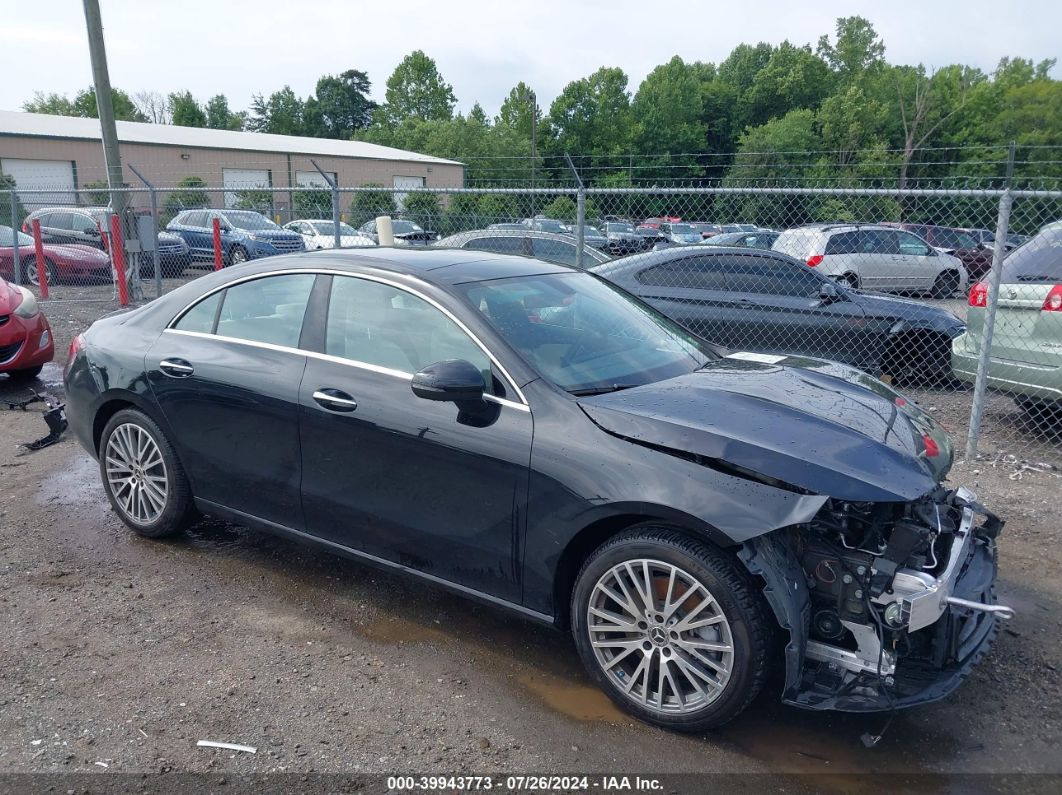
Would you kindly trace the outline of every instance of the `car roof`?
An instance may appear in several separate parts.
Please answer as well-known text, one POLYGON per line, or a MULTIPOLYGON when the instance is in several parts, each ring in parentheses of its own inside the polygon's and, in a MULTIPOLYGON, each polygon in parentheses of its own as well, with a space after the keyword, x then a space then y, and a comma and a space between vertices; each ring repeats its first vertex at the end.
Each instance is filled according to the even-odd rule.
POLYGON ((784 232, 806 231, 835 232, 856 231, 862 229, 866 229, 886 231, 896 231, 895 227, 882 225, 878 222, 838 222, 834 223, 812 223, 790 228, 784 232))
POLYGON ((733 255, 774 259, 797 265, 804 264, 787 254, 771 249, 725 246, 694 245, 667 248, 634 254, 592 266, 588 269, 598 274, 626 270, 633 267, 648 266, 696 256, 709 256, 713 257, 733 255))
POLYGON ((304 267, 308 269, 323 268, 349 271, 354 274, 372 271, 412 276, 427 282, 443 285, 451 285, 509 277, 578 272, 575 268, 548 263, 534 258, 473 250, 409 246, 363 249, 327 249, 317 252, 277 256, 256 261, 239 267, 242 273, 266 273, 277 268, 286 269, 304 267))

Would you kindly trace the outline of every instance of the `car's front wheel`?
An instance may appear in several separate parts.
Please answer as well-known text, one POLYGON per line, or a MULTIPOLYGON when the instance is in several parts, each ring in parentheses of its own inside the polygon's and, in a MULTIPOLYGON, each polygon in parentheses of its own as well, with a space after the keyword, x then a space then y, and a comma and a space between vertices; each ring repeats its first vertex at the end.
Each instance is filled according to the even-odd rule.
POLYGON ((99 465, 106 493, 111 505, 125 523, 140 535, 156 538, 172 535, 184 529, 195 515, 189 483, 172 446, 160 428, 150 417, 135 409, 126 409, 118 412, 109 420, 102 433, 99 450, 99 465))
POLYGON ((937 276, 931 290, 931 297, 938 299, 944 299, 952 297, 958 290, 961 282, 960 276, 957 271, 944 271, 937 276))
POLYGON ((702 731, 723 725, 745 709, 762 687, 768 668, 768 641, 771 625, 763 600, 749 577, 729 555, 710 545, 665 527, 641 526, 608 541, 592 554, 581 570, 572 596, 572 631, 580 655, 591 677, 618 705, 647 722, 680 731, 702 731))
POLYGON ((248 252, 241 246, 237 245, 232 248, 229 257, 229 265, 237 265, 242 263, 248 261, 249 257, 248 252))

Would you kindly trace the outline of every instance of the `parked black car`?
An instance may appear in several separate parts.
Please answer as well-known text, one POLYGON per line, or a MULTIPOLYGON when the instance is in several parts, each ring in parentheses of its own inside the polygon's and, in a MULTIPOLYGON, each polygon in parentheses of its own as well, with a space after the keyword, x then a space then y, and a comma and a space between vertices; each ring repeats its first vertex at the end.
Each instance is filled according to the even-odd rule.
POLYGON ((75 340, 65 376, 69 422, 81 443, 98 459, 107 497, 122 520, 145 537, 179 532, 199 512, 321 546, 379 566, 398 569, 534 619, 570 629, 589 673, 617 703, 641 718, 671 728, 698 731, 724 723, 750 703, 775 665, 784 670, 783 701, 812 709, 889 710, 940 698, 959 684, 987 649, 1004 608, 993 604, 997 534, 1003 525, 964 490, 942 486, 953 458, 947 436, 931 417, 884 384, 842 365, 809 358, 724 355, 630 295, 591 274, 524 258, 449 250, 347 249, 268 259, 204 276, 132 311, 102 319, 75 340))
MULTIPOLYGON (((488 229, 469 231, 450 236, 436 243, 437 247, 467 249, 534 257, 543 261, 562 265, 577 266, 577 239, 571 234, 557 234, 526 229, 522 231, 488 229)), ((582 268, 586 268, 609 261, 609 257, 598 248, 584 243, 582 268)))
MULTIPOLYGON (((423 229, 420 225, 408 220, 397 218, 392 220, 392 229, 395 245, 419 245, 424 246, 429 245, 439 239, 439 233, 423 229)), ((364 223, 359 229, 360 233, 379 244, 376 219, 373 219, 364 223)))
POLYGON ((605 251, 614 256, 621 256, 644 251, 651 247, 646 237, 638 233, 630 222, 622 221, 606 221, 604 225, 604 233, 607 239, 605 246, 605 251))
POLYGON ((951 341, 965 331, 965 323, 944 309, 907 299, 859 291, 839 285, 787 255, 767 250, 699 245, 694 248, 677 247, 624 258, 594 268, 594 272, 642 298, 696 334, 724 346, 753 352, 799 354, 843 362, 875 374, 884 373, 904 381, 950 378, 951 341))
MULTIPOLYGON (((87 245, 106 251, 109 232, 108 226, 111 210, 106 207, 60 207, 39 208, 28 215, 23 224, 23 231, 29 234, 34 220, 39 220, 42 241, 46 243, 87 245)), ((179 236, 160 229, 157 234, 160 268, 164 277, 178 277, 191 262, 189 248, 179 236)), ((139 254, 140 275, 145 278, 154 276, 154 259, 149 252, 139 254)))

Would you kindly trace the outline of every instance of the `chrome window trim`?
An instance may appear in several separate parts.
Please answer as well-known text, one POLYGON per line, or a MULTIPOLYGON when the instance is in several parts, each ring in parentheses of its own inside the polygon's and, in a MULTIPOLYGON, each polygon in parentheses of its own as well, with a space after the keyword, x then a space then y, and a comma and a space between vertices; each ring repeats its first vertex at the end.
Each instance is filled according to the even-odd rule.
MULTIPOLYGON (((480 339, 452 312, 433 298, 406 284, 373 274, 353 274, 345 271, 330 269, 301 269, 287 269, 246 276, 216 287, 188 304, 176 314, 163 331, 209 339, 218 339, 283 352, 289 352, 336 363, 345 364, 383 374, 412 380, 413 374, 372 364, 288 346, 283 346, 214 334, 181 330, 174 327, 192 307, 216 293, 242 283, 272 276, 299 274, 328 275, 369 280, 396 288, 423 300, 441 312, 452 321, 479 347, 501 374, 520 401, 512 401, 490 395, 484 396, 500 404, 529 411, 529 405, 522 391, 502 364, 480 339)), ((395 274, 411 281, 417 281, 415 277, 407 274, 395 274)))

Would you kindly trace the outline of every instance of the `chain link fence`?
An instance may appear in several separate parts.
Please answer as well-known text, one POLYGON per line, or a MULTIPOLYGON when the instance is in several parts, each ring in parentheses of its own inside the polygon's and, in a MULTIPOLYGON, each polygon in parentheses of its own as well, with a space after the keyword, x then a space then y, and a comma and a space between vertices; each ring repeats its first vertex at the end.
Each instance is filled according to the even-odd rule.
POLYGON ((186 180, 164 187, 125 188, 117 192, 124 209, 115 216, 104 188, 65 192, 29 188, 0 192, 0 275, 37 293, 52 324, 60 352, 77 332, 120 304, 145 302, 212 269, 292 251, 378 245, 377 216, 391 216, 396 245, 441 245, 529 256, 598 271, 706 338, 751 355, 810 357, 841 361, 895 386, 940 419, 967 454, 1010 455, 1037 462, 1062 460, 1062 223, 1062 190, 931 187, 848 187, 771 184, 614 188, 463 188, 394 190, 377 186, 250 187, 240 190, 186 180))

